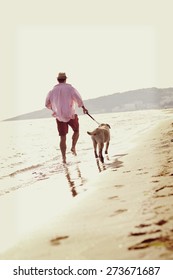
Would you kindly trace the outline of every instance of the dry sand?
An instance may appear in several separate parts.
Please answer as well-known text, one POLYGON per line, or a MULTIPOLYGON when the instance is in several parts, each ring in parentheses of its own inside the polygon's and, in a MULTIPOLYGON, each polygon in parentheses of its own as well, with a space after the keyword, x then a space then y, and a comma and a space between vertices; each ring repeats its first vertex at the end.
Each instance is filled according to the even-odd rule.
MULTIPOLYGON (((10 249, 1 253, 0 259, 39 259, 86 260, 115 259, 119 260, 128 259, 163 259, 167 260, 173 259, 173 141, 173 126, 171 120, 165 120, 152 130, 141 137, 138 146, 125 155, 116 155, 114 162, 111 163, 111 168, 101 173, 94 179, 92 178, 88 184, 90 186, 89 190, 82 195, 76 197, 72 200, 64 202, 68 206, 68 210, 63 215, 52 209, 51 218, 47 221, 45 226, 35 231, 16 244, 10 249)), ((57 184, 55 180, 48 184, 57 184)), ((36 194, 38 200, 41 191, 36 194)), ((49 207, 50 202, 42 207, 49 207)), ((28 218, 33 219, 33 212, 28 218)), ((55 192, 53 186, 50 191, 55 192)), ((33 189, 29 191, 32 195, 33 189)))

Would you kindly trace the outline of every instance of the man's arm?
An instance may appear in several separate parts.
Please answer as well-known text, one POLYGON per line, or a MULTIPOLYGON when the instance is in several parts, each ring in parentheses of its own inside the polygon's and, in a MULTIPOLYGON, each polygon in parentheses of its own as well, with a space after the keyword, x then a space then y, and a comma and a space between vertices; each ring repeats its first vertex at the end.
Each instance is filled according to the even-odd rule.
POLYGON ((45 105, 45 107, 49 108, 47 109, 52 109, 51 103, 50 100, 50 92, 49 92, 46 98, 45 105))
POLYGON ((78 91, 74 88, 73 89, 73 97, 75 101, 78 105, 78 107, 82 107, 84 115, 85 114, 89 113, 88 112, 88 111, 85 107, 83 103, 82 97, 81 96, 78 91))

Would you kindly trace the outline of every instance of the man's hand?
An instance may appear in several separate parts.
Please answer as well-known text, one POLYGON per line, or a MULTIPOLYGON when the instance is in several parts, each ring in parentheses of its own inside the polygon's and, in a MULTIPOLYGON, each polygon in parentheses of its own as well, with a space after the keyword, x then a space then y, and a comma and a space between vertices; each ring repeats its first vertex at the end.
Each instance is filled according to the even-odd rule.
POLYGON ((83 112, 84 114, 88 114, 88 110, 84 107, 86 106, 82 106, 83 112))

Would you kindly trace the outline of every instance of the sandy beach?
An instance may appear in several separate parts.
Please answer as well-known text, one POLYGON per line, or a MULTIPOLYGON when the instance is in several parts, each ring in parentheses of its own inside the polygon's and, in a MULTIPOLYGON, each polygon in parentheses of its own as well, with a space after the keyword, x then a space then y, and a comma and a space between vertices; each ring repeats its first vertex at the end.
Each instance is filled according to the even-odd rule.
MULTIPOLYGON (((149 259, 172 260, 173 256, 173 141, 173 125, 171 117, 161 121, 150 130, 141 135, 138 139, 135 147, 133 147, 126 153, 115 154, 111 161, 107 160, 107 168, 97 176, 92 176, 84 185, 87 191, 83 191, 79 196, 75 196, 75 189, 72 181, 70 194, 67 178, 54 177, 44 181, 37 182, 37 187, 20 189, 13 193, 9 193, 7 198, 1 199, 1 213, 7 212, 5 218, 1 220, 1 226, 6 229, 2 234, 0 260, 30 259, 37 260, 54 260, 58 259, 65 260, 92 260, 115 259, 120 260, 149 259), (12 220, 12 212, 15 218, 13 222, 7 222, 12 220), (25 221, 22 229, 22 220, 25 221), (71 199, 72 192, 75 197, 71 199)), ((80 169, 86 168, 85 163, 76 162, 80 169)), ((105 166, 98 163, 102 170, 105 166)))

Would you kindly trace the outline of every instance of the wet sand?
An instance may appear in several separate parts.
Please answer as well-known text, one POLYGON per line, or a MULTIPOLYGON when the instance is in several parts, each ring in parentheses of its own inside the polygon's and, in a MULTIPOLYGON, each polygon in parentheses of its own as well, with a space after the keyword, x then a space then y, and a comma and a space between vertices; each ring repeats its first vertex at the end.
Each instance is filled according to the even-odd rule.
MULTIPOLYGON (((33 231, 28 232, 22 240, 16 231, 16 241, 7 249, 7 246, 0 255, 0 259, 41 259, 84 260, 115 259, 119 260, 128 259, 167 259, 165 260, 173 259, 173 141, 173 125, 171 120, 165 120, 151 131, 144 134, 138 141, 138 146, 130 150, 128 154, 116 154, 113 161, 110 162, 110 167, 85 184, 87 191, 71 200, 64 187, 64 200, 61 196, 57 202, 62 204, 61 211, 57 212, 55 200, 58 195, 58 191, 56 186, 58 183, 55 178, 46 182, 49 186, 28 189, 18 191, 19 201, 22 197, 23 205, 28 201, 32 201, 28 214, 23 217, 29 221, 36 221, 33 224, 33 231), (43 222, 38 221, 41 218, 43 222)), ((16 199, 15 195, 9 196, 9 203, 14 203, 16 199)), ((9 228, 8 237, 10 243, 11 228, 9 228)), ((99 168, 104 169, 104 166, 99 163, 99 168)))

